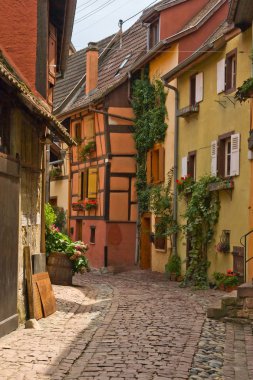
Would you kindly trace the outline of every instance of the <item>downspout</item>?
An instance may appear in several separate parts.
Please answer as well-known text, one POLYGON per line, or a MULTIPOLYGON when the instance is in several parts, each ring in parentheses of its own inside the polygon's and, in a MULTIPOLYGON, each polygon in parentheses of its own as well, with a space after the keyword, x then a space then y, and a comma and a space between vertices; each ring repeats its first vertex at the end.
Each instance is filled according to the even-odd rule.
MULTIPOLYGON (((174 177, 173 183, 174 187, 173 192, 173 218, 176 225, 177 223, 178 201, 177 183, 176 183, 178 176, 178 133, 179 125, 177 113, 178 113, 179 105, 179 93, 178 89, 174 86, 167 84, 165 80, 163 80, 163 82, 164 86, 168 88, 170 90, 174 91, 175 95, 175 116, 174 137, 174 174, 173 179, 174 177)), ((173 241, 172 254, 176 255, 178 254, 177 249, 177 233, 173 233, 173 241)))

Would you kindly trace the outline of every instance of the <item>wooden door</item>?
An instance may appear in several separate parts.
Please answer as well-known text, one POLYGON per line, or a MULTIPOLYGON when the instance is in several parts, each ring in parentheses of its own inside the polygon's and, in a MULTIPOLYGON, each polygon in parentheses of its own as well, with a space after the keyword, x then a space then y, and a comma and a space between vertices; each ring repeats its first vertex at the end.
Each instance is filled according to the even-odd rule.
POLYGON ((0 337, 12 331, 18 327, 17 302, 17 290, 18 268, 18 247, 19 225, 19 168, 17 163, 8 160, 0 157, 0 280, 0 337))
POLYGON ((141 226, 141 237, 140 258, 140 265, 141 269, 150 269, 151 267, 151 244, 150 240, 151 228, 151 217, 148 213, 142 217, 141 226))

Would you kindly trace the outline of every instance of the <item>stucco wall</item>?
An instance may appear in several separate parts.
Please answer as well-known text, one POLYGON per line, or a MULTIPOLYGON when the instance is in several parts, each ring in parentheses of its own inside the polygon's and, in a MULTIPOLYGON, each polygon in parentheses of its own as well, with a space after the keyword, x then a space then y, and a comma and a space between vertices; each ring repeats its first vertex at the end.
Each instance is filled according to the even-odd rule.
MULTIPOLYGON (((251 29, 239 35, 227 43, 226 47, 208 57, 205 61, 192 68, 177 81, 180 93, 180 108, 184 107, 189 105, 189 76, 197 72, 204 72, 204 99, 199 105, 199 113, 193 116, 184 119, 180 118, 179 135, 179 176, 181 176, 181 166, 182 157, 187 156, 188 152, 196 150, 196 173, 197 179, 206 174, 210 174, 211 168, 211 142, 218 139, 219 135, 233 131, 241 135, 240 156, 240 175, 234 178, 234 188, 231 199, 229 192, 219 191, 221 206, 219 219, 214 238, 208 253, 208 258, 211 263, 209 275, 216 271, 223 272, 233 267, 233 258, 232 254, 215 253, 215 244, 219 243, 222 230, 231 230, 230 245, 232 250, 233 246, 240 246, 240 237, 248 231, 248 220, 250 163, 247 157, 247 142, 249 126, 250 111, 249 102, 244 104, 234 103, 233 93, 226 97, 224 93, 218 95, 216 89, 216 63, 223 58, 227 52, 237 48, 237 88, 244 80, 249 77, 251 72, 251 63, 249 57, 251 49, 251 29)), ((183 261, 186 256, 186 241, 179 235, 178 243, 180 255, 183 261)), ((182 202, 179 202, 178 219, 183 222, 181 216, 184 210, 182 202)))
MULTIPOLYGON (((169 90, 166 102, 166 107, 168 114, 166 118, 166 122, 168 127, 164 144, 165 152, 165 178, 170 169, 174 166, 174 138, 175 116, 175 96, 174 91, 169 90)), ((174 44, 169 49, 165 51, 150 62, 150 70, 149 74, 151 80, 158 79, 177 65, 178 61, 178 44, 174 44)), ((151 268, 153 271, 164 272, 165 270, 165 266, 171 253, 171 246, 170 241, 168 238, 167 247, 167 252, 162 252, 156 249, 152 243, 151 262, 151 268)), ((152 218, 152 232, 155 229, 154 224, 154 215, 152 218)), ((177 81, 175 79, 171 84, 175 86, 177 85, 177 81)))

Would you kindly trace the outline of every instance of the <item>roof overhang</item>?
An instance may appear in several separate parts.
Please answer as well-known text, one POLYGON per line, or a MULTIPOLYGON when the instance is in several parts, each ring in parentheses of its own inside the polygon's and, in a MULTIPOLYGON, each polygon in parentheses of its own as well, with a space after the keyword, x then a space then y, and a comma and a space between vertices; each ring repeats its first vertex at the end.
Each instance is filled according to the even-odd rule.
POLYGON ((230 6, 229 14, 228 19, 230 22, 234 22, 236 26, 240 27, 243 31, 252 25, 253 15, 253 1, 251 0, 232 0, 230 6))
POLYGON ((76 142, 71 138, 66 129, 50 112, 49 108, 45 102, 34 95, 25 84, 25 83, 18 79, 14 73, 10 71, 9 67, 8 67, 0 60, 0 78, 9 86, 13 88, 16 92, 17 96, 25 107, 32 113, 44 122, 47 127, 69 146, 76 145, 76 142))

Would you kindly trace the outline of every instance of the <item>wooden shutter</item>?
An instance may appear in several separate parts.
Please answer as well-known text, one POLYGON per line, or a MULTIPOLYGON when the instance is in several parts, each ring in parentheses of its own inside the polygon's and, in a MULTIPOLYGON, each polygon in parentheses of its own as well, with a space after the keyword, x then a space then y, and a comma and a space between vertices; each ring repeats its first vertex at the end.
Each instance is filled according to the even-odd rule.
POLYGON ((212 176, 217 176, 217 142, 216 140, 211 142, 211 172, 212 176))
POLYGON ((86 119, 85 120, 85 136, 87 141, 93 141, 95 136, 94 118, 95 117, 90 117, 86 119))
POLYGON ((83 173, 82 185, 82 189, 83 199, 87 198, 88 186, 88 171, 86 168, 85 171, 83 173))
POLYGON ((55 82, 56 69, 57 49, 57 44, 56 29, 51 23, 49 27, 48 52, 48 62, 49 68, 48 66, 49 74, 49 82, 53 84, 54 86, 55 82))
POLYGON ((181 175, 182 177, 186 177, 187 175, 187 156, 183 157, 182 158, 182 168, 181 175))
POLYGON ((78 175, 78 195, 79 199, 81 199, 82 191, 82 172, 79 172, 78 175))
POLYGON ((91 199, 96 199, 97 195, 97 183, 98 169, 96 168, 89 168, 88 171, 88 198, 91 199))
POLYGON ((195 97, 196 103, 197 103, 203 100, 203 72, 202 72, 196 75, 196 84, 195 82, 196 89, 196 93, 195 97))
POLYGON ((230 175, 233 176, 239 175, 240 171, 239 160, 240 162, 240 134, 235 134, 231 135, 231 168, 230 175))
POLYGON ((160 147, 159 150, 159 181, 164 182, 165 178, 165 151, 163 147, 160 147))
POLYGON ((218 62, 217 63, 217 95, 225 90, 225 59, 223 59, 218 62))
POLYGON ((147 156, 146 166, 147 182, 149 184, 151 184, 152 173, 151 172, 151 165, 152 161, 151 156, 151 151, 152 150, 148 151, 147 156))

